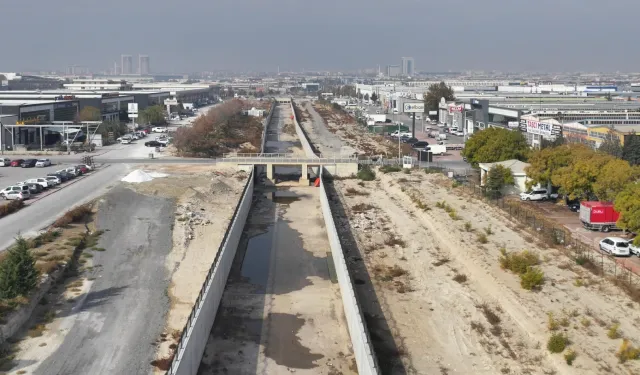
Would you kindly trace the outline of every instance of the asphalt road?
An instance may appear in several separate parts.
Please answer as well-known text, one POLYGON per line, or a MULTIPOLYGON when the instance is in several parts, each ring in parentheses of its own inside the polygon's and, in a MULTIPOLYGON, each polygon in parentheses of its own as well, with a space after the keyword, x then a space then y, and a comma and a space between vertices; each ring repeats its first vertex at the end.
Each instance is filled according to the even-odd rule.
POLYGON ((103 194, 130 171, 131 167, 124 164, 115 164, 98 171, 94 172, 92 176, 88 176, 79 181, 61 189, 53 194, 47 196, 15 213, 0 219, 0 249, 4 249, 12 243, 14 238, 19 234, 30 236, 50 225, 55 219, 63 214, 73 206, 87 202, 103 194))
POLYGON ((95 268, 91 276, 96 278, 86 296, 78 298, 78 303, 62 325, 68 330, 60 347, 42 363, 34 373, 38 375, 135 374, 152 373, 151 363, 156 349, 152 344, 162 333, 169 304, 167 294, 170 278, 164 266, 165 259, 172 247, 172 229, 175 207, 171 199, 143 195, 123 187, 117 187, 108 193, 102 202, 98 216, 98 229, 105 230, 99 241, 99 246, 105 248, 106 252, 95 252, 93 260, 95 268))

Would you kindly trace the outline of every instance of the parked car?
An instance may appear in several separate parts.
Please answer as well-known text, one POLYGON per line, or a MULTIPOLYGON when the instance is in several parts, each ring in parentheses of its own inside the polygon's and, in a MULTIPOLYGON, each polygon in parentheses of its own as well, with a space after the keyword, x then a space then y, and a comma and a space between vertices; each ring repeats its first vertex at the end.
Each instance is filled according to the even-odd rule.
POLYGON ((81 171, 83 175, 84 174, 85 174, 89 172, 89 170, 86 166, 82 165, 76 165, 75 167, 81 171))
POLYGON ((21 165, 24 161, 24 159, 16 159, 12 161, 11 162, 10 166, 13 167, 20 167, 21 165))
POLYGON ((25 182, 21 184, 28 186, 29 190, 32 195, 37 194, 43 191, 44 189, 42 185, 35 183, 31 183, 25 182))
POLYGON ((163 146, 167 146, 170 142, 171 138, 164 138, 157 141, 163 146))
POLYGON ((46 167, 51 166, 51 161, 48 159, 38 159, 35 165, 35 167, 46 167))
POLYGON ((145 144, 143 144, 147 147, 164 147, 165 145, 165 144, 160 142, 156 140, 152 140, 152 141, 145 142, 145 144))
POLYGON ((43 188, 47 189, 46 188, 50 187, 49 183, 47 182, 46 178, 32 178, 34 179, 29 179, 25 181, 28 183, 35 183, 40 184, 43 188))
POLYGON ((0 166, 5 167, 10 166, 11 164, 11 160, 8 158, 0 158, 0 166))
POLYGON ((51 186, 55 186, 60 184, 62 183, 62 179, 60 178, 61 177, 48 175, 44 177, 51 186))
POLYGON ((82 174, 81 170, 80 170, 75 167, 69 167, 65 169, 66 172, 73 175, 75 177, 82 175, 82 174))
POLYGON ((131 143, 131 139, 129 138, 125 138, 123 137, 120 141, 121 144, 129 144, 131 143))
POLYGON ((65 182, 72 178, 66 171, 58 171, 54 173, 50 173, 46 176, 51 176, 59 178, 62 181, 60 182, 65 182))
POLYGON ((629 240, 618 237, 607 237, 600 241, 599 246, 600 250, 604 251, 612 255, 619 256, 630 256, 630 251, 629 240))
POLYGON ((418 139, 414 137, 411 137, 405 138, 403 136, 402 141, 402 142, 407 144, 412 145, 417 142, 418 142, 418 139))
POLYGON ((37 160, 35 159, 27 159, 23 161, 20 166, 23 168, 28 168, 35 167, 37 162, 37 160))
POLYGON ((640 257, 640 247, 636 246, 633 244, 633 240, 629 240, 631 241, 628 241, 629 244, 629 248, 631 255, 635 255, 638 257, 640 257))
POLYGON ((464 132, 461 130, 456 130, 458 131, 454 131, 453 134, 457 136, 464 136, 464 132))
POLYGON ((168 129, 165 127, 153 127, 152 130, 152 132, 163 133, 168 132, 168 129))
POLYGON ((78 166, 82 166, 84 167, 90 171, 93 171, 94 167, 90 165, 86 164, 81 164, 78 166))
POLYGON ((553 199, 557 199, 558 194, 554 193, 549 194, 546 189, 536 189, 528 192, 524 192, 520 194, 520 199, 527 201, 542 201, 546 200, 550 198, 553 199))
POLYGON ((26 193, 22 191, 10 191, 8 192, 2 196, 3 199, 8 200, 22 200, 27 199, 31 196, 30 193, 26 193))
POLYGON ((430 145, 429 144, 427 141, 419 141, 414 143, 413 142, 412 147, 415 149, 422 149, 430 145))
POLYGON ((1 191, 0 192, 0 196, 1 196, 5 199, 6 194, 7 194, 13 191, 16 191, 28 194, 30 197, 29 187, 26 185, 17 186, 19 185, 14 185, 12 186, 7 187, 1 191))

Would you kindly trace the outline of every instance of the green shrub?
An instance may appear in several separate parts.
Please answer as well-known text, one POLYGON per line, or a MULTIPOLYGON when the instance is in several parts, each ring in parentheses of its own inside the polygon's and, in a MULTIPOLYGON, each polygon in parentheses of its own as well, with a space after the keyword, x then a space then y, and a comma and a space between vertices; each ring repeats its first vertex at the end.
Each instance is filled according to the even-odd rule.
POLYGON ((398 172, 402 171, 402 168, 400 166, 394 165, 385 165, 379 168, 380 172, 384 173, 384 174, 392 172, 398 172))
POLYGON ((493 232, 490 223, 484 230, 487 235, 489 235, 493 234, 493 232))
POLYGON ((577 353, 574 350, 570 349, 564 354, 565 361, 570 367, 577 357, 577 353))
POLYGON ((618 323, 616 323, 609 327, 607 334, 607 337, 611 339, 617 339, 621 337, 621 335, 619 331, 620 324, 618 323))
POLYGON ((0 218, 6 216, 19 210, 24 207, 24 202, 21 200, 13 200, 7 204, 1 205, 0 206, 0 218))
POLYGON ((537 267, 529 267, 525 273, 520 275, 521 286, 523 289, 530 290, 538 288, 543 284, 544 280, 544 273, 537 267))
POLYGON ((471 232, 473 229, 472 224, 469 222, 465 222, 464 227, 466 232, 471 232))
POLYGON ((370 167, 366 165, 363 165, 361 169, 359 170, 357 174, 357 178, 363 181, 374 181, 376 176, 374 171, 372 171, 370 167))
POLYGON ((477 236, 477 242, 481 244, 485 244, 488 243, 488 239, 486 235, 487 234, 482 233, 478 233, 477 236))
POLYGON ((17 237, 15 245, 8 249, 8 255, 4 258, 0 264, 0 298, 9 299, 19 296, 25 296, 36 287, 39 276, 38 270, 36 268, 36 262, 29 250, 29 244, 23 237, 17 237))
POLYGON ((640 349, 634 347, 628 339, 624 339, 619 349, 616 353, 616 357, 618 358, 620 363, 624 363, 628 360, 635 360, 640 359, 640 349))
POLYGON ((569 342, 567 337, 561 333, 553 333, 549 339, 547 345, 547 349, 552 353, 560 353, 564 351, 569 342))
POLYGON ((539 259, 538 255, 528 250, 524 250, 520 252, 507 253, 505 249, 501 249, 500 265, 502 269, 507 269, 517 274, 523 274, 527 272, 530 267, 534 266, 539 264, 539 259))

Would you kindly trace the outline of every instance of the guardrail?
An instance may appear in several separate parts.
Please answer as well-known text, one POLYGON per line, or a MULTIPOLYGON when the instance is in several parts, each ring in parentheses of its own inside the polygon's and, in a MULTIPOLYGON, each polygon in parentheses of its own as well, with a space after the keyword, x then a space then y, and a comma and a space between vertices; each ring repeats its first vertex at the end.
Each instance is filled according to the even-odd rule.
POLYGON ((321 171, 320 197, 321 203, 321 207, 325 222, 326 231, 328 236, 333 260, 342 298, 343 306, 354 354, 359 375, 375 375, 379 374, 379 367, 373 349, 371 340, 364 321, 361 309, 356 297, 352 279, 349 273, 341 244, 330 207, 323 177, 323 171, 321 171))
POLYGON ((264 152, 265 150, 266 145, 267 131, 268 127, 273 115, 277 102, 274 97, 273 99, 272 97, 272 104, 264 126, 262 137, 261 146, 261 151, 264 152))
POLYGON ((228 276, 251 205, 253 196, 254 172, 252 171, 242 193, 242 197, 236 207, 229 225, 225 233, 213 262, 200 291, 178 341, 174 357, 166 375, 196 375, 209 337, 224 290, 228 276))
POLYGON ((295 109, 293 105, 293 100, 292 98, 290 105, 296 132, 302 146, 302 148, 307 156, 308 157, 317 157, 304 131, 299 124, 295 115, 295 109))

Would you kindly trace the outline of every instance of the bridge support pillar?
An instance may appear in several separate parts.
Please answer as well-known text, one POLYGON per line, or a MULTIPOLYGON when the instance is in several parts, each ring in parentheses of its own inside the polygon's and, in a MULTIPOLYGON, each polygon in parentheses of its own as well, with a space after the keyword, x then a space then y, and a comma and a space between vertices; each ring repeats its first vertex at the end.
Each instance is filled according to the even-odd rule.
POLYGON ((306 164, 301 164, 302 172, 301 178, 300 178, 299 182, 300 186, 309 186, 309 180, 308 165, 306 164))
POLYGON ((266 164, 266 169, 267 179, 271 181, 272 182, 274 182, 274 168, 273 164, 266 164))

